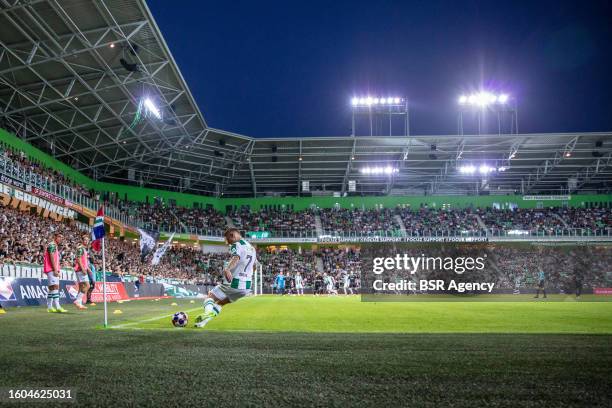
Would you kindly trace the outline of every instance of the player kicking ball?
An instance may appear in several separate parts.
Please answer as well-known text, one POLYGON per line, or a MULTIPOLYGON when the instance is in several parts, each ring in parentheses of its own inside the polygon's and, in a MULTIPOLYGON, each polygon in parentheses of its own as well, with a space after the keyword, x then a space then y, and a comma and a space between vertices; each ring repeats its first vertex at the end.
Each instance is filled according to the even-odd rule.
POLYGON ((197 317, 195 327, 202 328, 221 312, 223 306, 230 302, 234 302, 251 293, 253 271, 257 261, 255 248, 249 243, 242 238, 240 233, 236 228, 231 228, 225 231, 225 239, 229 247, 231 258, 228 264, 224 269, 223 273, 224 283, 217 286, 208 293, 208 297, 204 302, 204 314, 197 317))
POLYGON ((60 296, 59 292, 60 282, 60 250, 59 246, 64 238, 60 232, 54 232, 53 239, 45 248, 43 262, 43 271, 47 277, 48 282, 47 305, 47 312, 50 313, 68 313, 60 304, 60 296))
POLYGON ((77 248, 76 259, 74 268, 77 279, 79 291, 74 304, 77 309, 84 310, 88 308, 83 303, 83 299, 86 298, 89 288, 89 275, 91 272, 89 262, 89 255, 87 249, 89 242, 89 234, 82 234, 82 241, 77 248))

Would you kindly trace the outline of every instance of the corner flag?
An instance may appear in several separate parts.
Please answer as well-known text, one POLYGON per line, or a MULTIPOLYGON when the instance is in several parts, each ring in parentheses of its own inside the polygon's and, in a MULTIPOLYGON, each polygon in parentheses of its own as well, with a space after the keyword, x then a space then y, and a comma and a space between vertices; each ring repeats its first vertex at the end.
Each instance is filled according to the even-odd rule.
POLYGON ((97 213, 93 226, 91 240, 92 238, 92 247, 95 251, 99 252, 101 249, 101 239, 105 237, 104 220, 104 214, 103 207, 100 207, 97 213))

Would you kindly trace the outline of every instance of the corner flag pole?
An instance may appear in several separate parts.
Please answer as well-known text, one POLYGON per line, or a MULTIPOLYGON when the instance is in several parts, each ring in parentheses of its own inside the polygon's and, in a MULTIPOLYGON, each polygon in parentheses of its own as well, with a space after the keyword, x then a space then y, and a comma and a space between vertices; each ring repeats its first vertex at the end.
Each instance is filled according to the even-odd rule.
POLYGON ((102 261, 103 283, 103 291, 104 313, 104 327, 107 328, 108 324, 107 298, 106 283, 106 278, 105 255, 105 239, 106 238, 102 237, 102 261))

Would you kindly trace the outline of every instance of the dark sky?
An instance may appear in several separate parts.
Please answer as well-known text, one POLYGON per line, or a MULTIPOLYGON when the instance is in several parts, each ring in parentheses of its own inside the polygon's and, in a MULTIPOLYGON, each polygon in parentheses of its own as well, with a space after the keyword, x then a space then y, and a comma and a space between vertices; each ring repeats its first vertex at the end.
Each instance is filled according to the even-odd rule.
POLYGON ((612 131, 612 2, 589 0, 576 1, 370 1, 186 1, 148 0, 149 6, 209 126, 257 137, 337 136, 350 134, 350 98, 355 94, 404 94, 411 101, 411 129, 413 134, 456 134, 457 97, 463 90, 478 89, 482 84, 505 89, 518 99, 520 132, 612 131))

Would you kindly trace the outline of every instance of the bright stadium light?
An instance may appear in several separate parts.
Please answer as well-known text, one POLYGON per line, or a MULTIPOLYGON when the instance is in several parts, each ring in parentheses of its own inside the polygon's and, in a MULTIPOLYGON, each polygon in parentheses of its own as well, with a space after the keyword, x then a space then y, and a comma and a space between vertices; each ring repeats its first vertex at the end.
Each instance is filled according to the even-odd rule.
POLYGON ((369 174, 376 175, 391 175, 399 172, 399 169, 389 166, 381 167, 377 166, 375 167, 365 167, 360 170, 361 173, 367 175, 371 175, 369 174))
POLYGON ((495 168, 489 166, 485 164, 484 164, 479 167, 479 172, 482 174, 488 174, 495 171, 495 168))
POLYGON ((467 105, 476 106, 484 108, 490 105, 499 104, 506 104, 509 100, 509 95, 504 93, 500 94, 496 94, 492 92, 486 91, 481 91, 477 93, 473 93, 469 95, 460 95, 458 98, 458 105, 467 105))
POLYGON ((463 174, 474 174, 476 171, 476 167, 472 165, 465 165, 459 167, 459 172, 463 174))
POLYGON ((397 97, 380 97, 369 95, 367 96, 359 97, 355 97, 351 98, 351 105, 357 107, 362 106, 385 105, 398 105, 403 102, 403 98, 397 97))
POLYGON ((147 98, 144 101, 144 105, 148 111, 150 113, 156 117, 157 119, 161 119, 161 111, 155 105, 151 99, 147 98))

